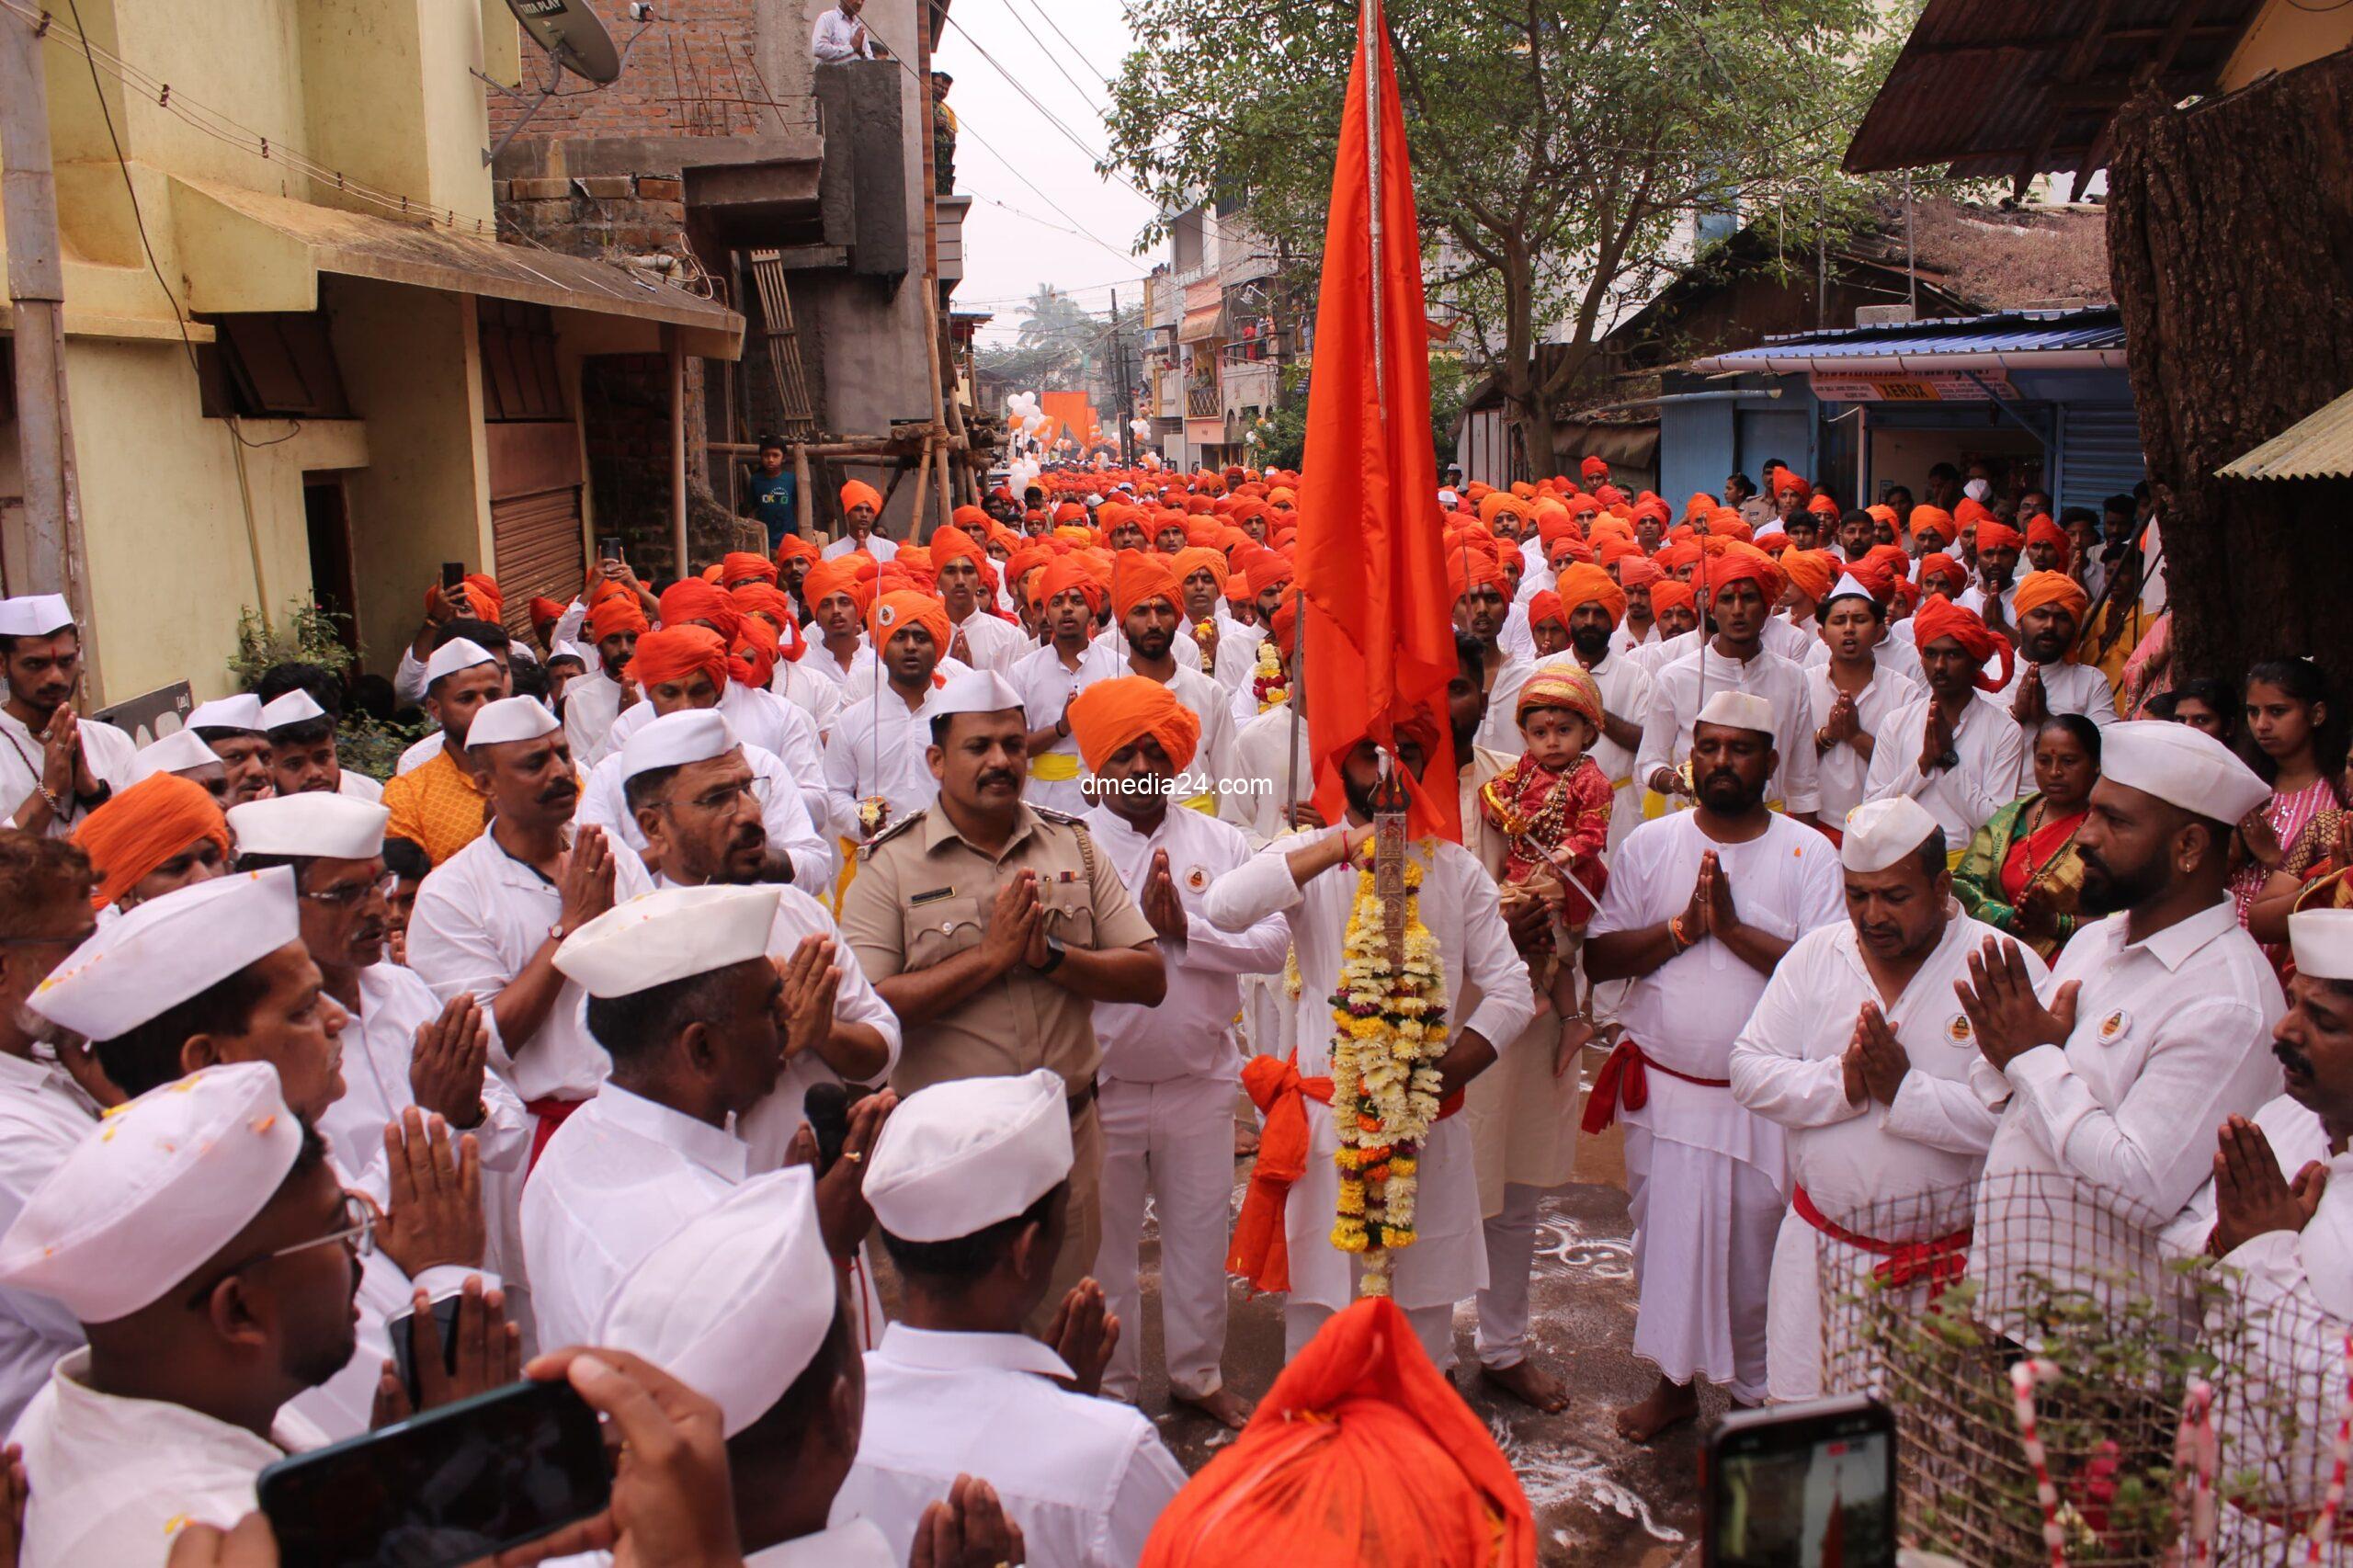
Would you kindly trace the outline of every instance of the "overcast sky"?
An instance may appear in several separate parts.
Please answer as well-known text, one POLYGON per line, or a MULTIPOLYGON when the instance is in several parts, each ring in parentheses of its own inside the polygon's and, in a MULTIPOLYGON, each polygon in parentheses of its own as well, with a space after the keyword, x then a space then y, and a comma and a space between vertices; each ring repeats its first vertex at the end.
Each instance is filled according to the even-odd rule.
POLYGON ((954 188, 975 197, 964 230, 965 274, 953 297, 954 309, 996 312, 981 341, 1008 341, 1014 334, 1019 301, 1046 281, 1071 292, 1090 311, 1104 312, 1115 285, 1124 304, 1141 297, 1140 280, 1154 257, 1131 255, 1135 238, 1151 215, 1149 203, 1129 187, 1094 173, 1094 157, 1107 152, 1108 136, 1099 113, 1108 100, 1102 78, 1117 72, 1132 43, 1119 0, 954 0, 935 63, 956 78, 949 101, 961 119, 954 188), (1057 131, 1031 97, 1069 131, 1057 131))

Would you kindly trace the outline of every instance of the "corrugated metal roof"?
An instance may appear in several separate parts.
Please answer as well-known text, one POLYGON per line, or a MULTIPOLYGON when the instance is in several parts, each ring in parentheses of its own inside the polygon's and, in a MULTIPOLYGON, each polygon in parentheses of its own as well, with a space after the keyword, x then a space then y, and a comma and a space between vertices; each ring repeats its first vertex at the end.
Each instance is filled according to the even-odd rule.
POLYGON ((2260 0, 1930 0, 1846 153, 1845 167, 1858 173, 1947 165, 1955 177, 2012 177, 2029 163, 2033 173, 2076 170, 2091 152, 2137 69, 2166 57, 2162 88, 2177 97, 2210 90, 2260 0))
POLYGON ((1765 369, 1790 362, 1917 360, 1943 356, 2025 355, 2045 352, 2121 352, 2126 338, 2116 309, 2101 308, 2069 312, 2018 312, 1864 328, 1840 329, 1768 338, 1761 346, 1695 360, 1693 368, 1718 373, 1765 369))
POLYGON ((2250 480, 2353 478, 2353 392, 2348 392, 2219 471, 2219 476, 2250 480))

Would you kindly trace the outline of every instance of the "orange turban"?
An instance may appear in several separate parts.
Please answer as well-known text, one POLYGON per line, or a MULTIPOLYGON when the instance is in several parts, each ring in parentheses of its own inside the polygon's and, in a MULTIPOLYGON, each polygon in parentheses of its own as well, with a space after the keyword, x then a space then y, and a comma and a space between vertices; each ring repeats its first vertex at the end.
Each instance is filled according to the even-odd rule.
POLYGON ((1731 548, 1704 561, 1699 574, 1706 583, 1711 606, 1724 589, 1745 580, 1756 583, 1768 608, 1779 602, 1784 585, 1781 571, 1769 556, 1752 547, 1731 548))
POLYGON ((1860 563, 1873 565, 1892 581, 1908 578, 1912 568, 1911 559, 1902 547, 1891 544, 1872 546, 1860 559, 1860 563))
POLYGON ((1531 1568, 1536 1560, 1536 1528, 1524 1490, 1484 1426, 1421 1349, 1402 1309, 1387 1298, 1368 1298, 1334 1315, 1282 1371, 1241 1435, 1210 1461, 1164 1509, 1143 1548, 1142 1568, 1225 1568, 1233 1564, 1383 1564, 1390 1568, 1531 1568))
POLYGON ((1790 548, 1779 556, 1779 565, 1787 577, 1807 599, 1818 602, 1829 593, 1838 575, 1838 562, 1828 551, 1807 551, 1790 548))
POLYGON ((1622 562, 1631 558, 1643 558, 1643 551, 1638 541, 1613 534, 1600 537, 1595 542, 1594 547, 1597 562, 1605 566, 1614 562, 1622 562))
POLYGON ((859 505, 870 506, 878 516, 883 505, 881 495, 874 487, 861 481, 852 480, 842 484, 839 494, 841 508, 845 515, 859 505))
POLYGON ((742 666, 740 673, 744 685, 765 689, 771 682, 781 647, 781 634, 778 628, 760 616, 745 614, 740 632, 732 652, 742 666))
POLYGON ((966 505, 955 507, 950 514, 950 523, 957 528, 968 532, 977 531, 985 534, 996 525, 984 510, 975 506, 966 505))
POLYGON ((822 557, 822 553, 815 544, 797 534, 788 534, 776 549, 774 559, 780 569, 785 562, 797 558, 805 558, 813 566, 822 557))
POLYGON ((535 627, 561 619, 566 608, 553 599, 534 595, 530 599, 529 605, 531 622, 535 627))
POLYGON ((714 585, 695 578, 676 583, 661 595, 658 602, 662 622, 665 628, 681 626, 695 621, 708 621, 723 641, 732 641, 740 628, 740 614, 724 590, 714 585))
POLYGON ((1446 551, 1449 585, 1449 599, 1461 600, 1475 586, 1491 585, 1505 591, 1506 580, 1502 566, 1483 549, 1458 547, 1446 551))
POLYGON ((952 635, 952 628, 943 605, 934 597, 912 590, 901 589, 885 593, 878 599, 868 617, 869 629, 878 650, 887 648, 889 638, 910 626, 919 626, 930 633, 938 654, 946 655, 952 635))
POLYGON ((1991 692, 1999 691, 2008 685, 2014 669, 2014 649, 2008 640, 1986 626, 1979 615, 1938 596, 1924 601, 1913 618, 1917 648, 1925 655, 1932 642, 1949 637, 1980 666, 1999 654, 2000 678, 1990 678, 1980 669, 1973 680, 1978 688, 1991 692))
POLYGON ((1965 496, 1955 505, 1953 515, 1958 526, 1967 528, 1994 517, 1994 513, 1982 503, 1972 497, 1965 496))
POLYGON ((1182 772, 1195 756, 1200 732, 1199 720, 1162 684, 1143 676, 1127 676, 1093 683, 1070 701, 1065 714, 1088 771, 1098 773, 1113 756, 1146 734, 1155 739, 1176 769, 1182 772))
POLYGON ((1564 632, 1568 630, 1567 613, 1559 594, 1548 589, 1540 589, 1531 595, 1527 603, 1527 621, 1530 630, 1548 622, 1557 626, 1564 632))
POLYGON ((1909 516, 1906 530, 1915 539, 1924 529, 1934 532, 1942 543, 1950 543, 1957 538, 1959 529, 1952 514, 1939 507, 1923 505, 1914 506, 1909 516))
MULTIPOLYGON (((1660 565, 1651 559, 1638 555, 1617 560, 1617 579, 1623 589, 1630 591, 1657 583, 1666 575, 1660 565)), ((1605 571, 1610 558, 1605 555, 1604 562, 1605 571)))
POLYGON ((1884 524, 1892 528, 1899 527, 1899 519, 1893 508, 1883 504, 1875 504, 1863 509, 1875 522, 1884 524))
POLYGON ((1927 586, 1927 579, 1932 575, 1941 575, 1965 584, 1968 577, 1967 568, 1958 558, 1945 552, 1935 552, 1923 557, 1918 563, 1918 579, 1924 589, 1927 586))
POLYGON ((1670 577, 1661 579, 1651 585, 1651 599, 1654 617, 1673 608, 1697 610, 1696 593, 1689 583, 1670 577))
POLYGON ((1167 563, 1168 558, 1134 551, 1123 551, 1114 563, 1111 584, 1113 612, 1122 619, 1133 609, 1155 598, 1167 598, 1173 606, 1182 604, 1177 579, 1167 563))
POLYGON ((1268 631, 1275 642, 1279 654, 1288 659, 1295 651, 1297 642, 1300 598, 1296 590, 1284 595, 1268 620, 1268 631))
POLYGON ((2055 548, 2059 553, 2056 570, 2064 573, 2072 562, 2073 542, 2066 531, 2047 515, 2039 514, 2029 522, 2025 534, 2028 544, 2041 544, 2055 548))
POLYGON ((970 533, 956 526, 943 526, 933 530, 927 547, 934 574, 949 561, 960 558, 969 559, 984 571, 989 563, 986 551, 970 533))
POLYGON ((858 553, 854 553, 820 562, 810 568, 802 579, 801 589, 803 603, 813 611, 825 599, 837 594, 848 594, 863 615, 868 600, 862 583, 858 553))
POLYGON ((719 580, 723 586, 731 586, 750 580, 756 580, 771 584, 778 581, 779 574, 779 564, 763 555, 732 551, 725 554, 722 562, 719 580))
POLYGON ((2015 551, 2023 550, 2027 536, 1988 513, 1977 520, 1975 538, 1977 548, 1981 554, 1988 549, 2006 548, 2015 551))
POLYGON ((103 910, 114 904, 147 876, 201 839, 217 844, 225 862, 229 854, 229 837, 223 812, 204 786, 172 773, 158 773, 123 790, 90 812, 71 836, 74 843, 87 855, 100 880, 92 896, 93 909, 103 910))
POLYGON ((707 627, 684 622, 642 634, 637 642, 634 655, 625 673, 630 681, 649 691, 654 686, 682 681, 699 669, 709 676, 716 690, 723 694, 730 674, 729 643, 707 627))
MULTIPOLYGON (((1051 521, 1057 525, 1085 525, 1088 515, 1084 505, 1074 502, 1063 502, 1056 506, 1051 511, 1051 521)), ((1119 515, 1124 515, 1126 508, 1122 507, 1119 515)))
POLYGON ((1785 467, 1776 472, 1771 487, 1772 494, 1777 497, 1785 493, 1794 492, 1802 498, 1811 494, 1811 488, 1806 480, 1791 470, 1785 467))
POLYGON ((1057 558, 1045 567, 1033 590, 1035 602, 1041 607, 1050 606, 1054 599, 1065 592, 1079 592, 1092 613, 1099 614, 1108 604, 1108 591, 1083 560, 1074 554, 1057 558))
POLYGON ((1826 494, 1817 492, 1807 501, 1806 511, 1825 518, 1834 526, 1841 515, 1836 502, 1826 494))
POLYGON ((2067 610, 2079 629, 2089 610, 2089 597, 2083 586, 2065 572, 2043 570, 2029 573, 2017 585, 2014 600, 2015 613, 2020 618, 2034 609, 2055 604, 2067 610))
POLYGON ((1498 515, 1507 511, 1517 518, 1526 516, 1527 507, 1522 499, 1512 492, 1491 492, 1477 503, 1477 514, 1481 522, 1491 527, 1498 515))
POLYGON ((1197 572, 1209 571, 1222 593, 1231 573, 1225 556, 1218 549, 1194 545, 1177 552, 1171 559, 1171 570, 1179 586, 1197 572))
POLYGON ((1261 548, 1250 560, 1245 573, 1251 595, 1254 598, 1262 596, 1268 590, 1292 580, 1296 574, 1292 562, 1279 551, 1261 548))
MULTIPOLYGON (((1599 603, 1608 613, 1613 629, 1623 621, 1628 600, 1624 589, 1599 566, 1579 563, 1560 574, 1555 585, 1564 616, 1587 603, 1599 603)), ((1530 624, 1535 621, 1531 608, 1530 624)))
POLYGON ((1597 455, 1589 455, 1581 460, 1579 471, 1581 478, 1587 481, 1597 479, 1606 480, 1610 470, 1607 460, 1597 455))
POLYGON ((589 612, 587 622, 592 639, 598 642, 625 631, 645 632, 651 629, 640 602, 634 596, 624 593, 604 598, 589 612))
MULTIPOLYGON (((494 580, 487 574, 473 572, 463 576, 462 584, 476 618, 493 623, 503 621, 504 597, 494 580)), ((440 605, 442 590, 437 585, 426 592, 426 607, 429 614, 440 605)))

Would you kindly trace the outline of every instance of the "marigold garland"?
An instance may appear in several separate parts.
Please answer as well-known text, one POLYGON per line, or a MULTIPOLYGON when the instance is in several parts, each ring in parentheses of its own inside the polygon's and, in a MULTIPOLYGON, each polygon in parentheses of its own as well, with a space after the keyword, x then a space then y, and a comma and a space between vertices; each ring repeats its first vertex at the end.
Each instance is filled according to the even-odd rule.
POLYGON ((1286 703, 1289 693, 1286 673, 1272 637, 1268 636, 1259 643, 1253 676, 1252 687, 1258 712, 1263 713, 1286 703))
POLYGON ((1389 1295, 1389 1254, 1414 1243, 1419 1149, 1438 1119, 1442 1084, 1437 1064, 1447 1050, 1447 994, 1436 940, 1418 916, 1422 866, 1410 857, 1404 867, 1406 897, 1402 967, 1392 971, 1373 869, 1363 869, 1347 932, 1337 988, 1331 998, 1335 1032, 1330 1053, 1339 1189, 1332 1244, 1342 1251, 1364 1255, 1359 1290, 1366 1296, 1389 1295))

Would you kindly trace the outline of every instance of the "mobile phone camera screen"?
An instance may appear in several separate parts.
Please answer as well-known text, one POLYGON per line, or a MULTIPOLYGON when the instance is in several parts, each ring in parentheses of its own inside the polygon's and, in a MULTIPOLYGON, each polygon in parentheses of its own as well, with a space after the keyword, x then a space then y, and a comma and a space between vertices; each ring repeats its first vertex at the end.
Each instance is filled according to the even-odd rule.
POLYGON ((1861 1568, 1895 1562, 1896 1504, 1890 1483, 1893 1470, 1892 1436, 1883 1432, 1820 1436, 1808 1443, 1720 1454, 1713 1561, 1723 1568, 1861 1568))

